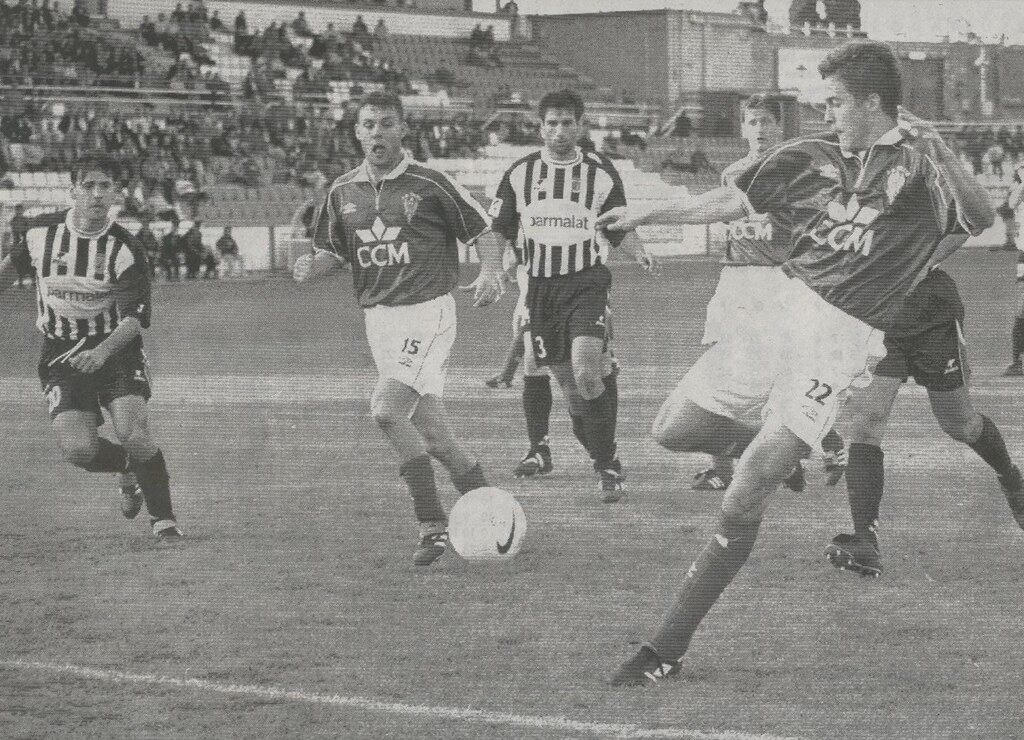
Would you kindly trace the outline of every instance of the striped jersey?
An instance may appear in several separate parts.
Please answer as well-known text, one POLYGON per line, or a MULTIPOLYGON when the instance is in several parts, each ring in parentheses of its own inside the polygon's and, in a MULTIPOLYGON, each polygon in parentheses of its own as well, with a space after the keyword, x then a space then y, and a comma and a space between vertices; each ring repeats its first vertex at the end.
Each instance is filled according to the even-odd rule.
POLYGON ((893 128, 860 155, 842 150, 835 133, 809 135, 783 144, 767 153, 737 177, 735 184, 745 196, 748 213, 770 213, 793 238, 793 255, 782 265, 785 273, 800 280, 835 307, 883 332, 890 328, 914 282, 946 235, 980 232, 980 228, 966 220, 925 145, 905 138, 899 128, 893 128))
POLYGON ((490 229, 490 220, 483 208, 466 190, 445 174, 405 157, 394 169, 375 182, 364 163, 336 180, 331 186, 317 217, 313 237, 314 248, 330 251, 343 261, 351 263, 357 301, 361 307, 408 305, 425 302, 452 291, 458 282, 459 260, 458 241, 469 245, 490 229))
MULTIPOLYGON (((745 218, 732 221, 726 225, 726 244, 722 264, 732 266, 774 266, 782 264, 792 253, 792 241, 789 234, 768 214, 752 214, 745 218)), ((726 167, 721 176, 721 186, 732 186, 739 175, 757 161, 758 157, 752 153, 726 167)))
POLYGON ((624 235, 596 229, 596 220, 599 215, 626 202, 622 181, 612 162, 602 155, 577 149, 575 159, 566 163, 552 162, 545 150, 541 149, 518 160, 503 174, 489 212, 494 219, 492 229, 510 241, 521 245, 524 263, 531 277, 552 277, 577 273, 607 261, 608 246, 620 243, 624 235))
POLYGON ((14 257, 25 267, 30 267, 36 275, 38 317, 37 326, 47 337, 74 340, 90 337, 103 337, 113 332, 124 318, 135 316, 145 328, 149 325, 151 288, 144 254, 132 235, 123 226, 111 221, 98 234, 81 234, 74 227, 72 210, 41 216, 29 222, 22 250, 14 257))

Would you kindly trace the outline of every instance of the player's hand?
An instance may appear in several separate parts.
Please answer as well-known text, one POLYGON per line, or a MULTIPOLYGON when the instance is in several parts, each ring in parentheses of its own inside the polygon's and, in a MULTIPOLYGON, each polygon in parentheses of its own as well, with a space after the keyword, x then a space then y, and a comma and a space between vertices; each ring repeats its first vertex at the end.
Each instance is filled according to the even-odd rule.
POLYGON ((296 282, 304 282, 308 277, 312 269, 314 258, 314 254, 310 253, 306 253, 299 256, 296 260, 293 266, 293 277, 296 282))
POLYGON ((105 350, 102 344, 90 350, 85 350, 76 354, 71 356, 67 361, 68 365, 80 372, 88 374, 96 372, 102 368, 109 358, 109 353, 105 350))
POLYGON ((481 264, 480 272, 474 281, 468 285, 459 287, 465 291, 474 291, 474 307, 481 307, 499 301, 504 292, 505 274, 501 269, 497 269, 485 264, 481 264))
POLYGON ((618 206, 607 211, 599 216, 596 222, 597 227, 613 231, 626 232, 646 223, 651 216, 653 212, 650 208, 643 208, 636 206, 618 206))

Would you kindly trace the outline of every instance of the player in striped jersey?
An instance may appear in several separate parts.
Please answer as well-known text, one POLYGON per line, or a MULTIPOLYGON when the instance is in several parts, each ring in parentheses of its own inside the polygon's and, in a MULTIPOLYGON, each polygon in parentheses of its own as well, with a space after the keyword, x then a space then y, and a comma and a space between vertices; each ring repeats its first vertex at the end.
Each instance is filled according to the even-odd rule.
MULTIPOLYGON (((543 148, 516 161, 502 176, 491 209, 494 231, 509 245, 521 239, 528 282, 526 309, 529 328, 524 340, 538 365, 549 367, 565 394, 575 423, 594 462, 606 504, 621 500, 624 479, 616 448, 617 382, 609 360, 606 317, 611 274, 606 265, 609 247, 625 242, 647 269, 653 269, 654 261, 634 233, 607 235, 595 225, 598 215, 625 202, 624 186, 614 166, 606 157, 578 148, 584 105, 576 93, 566 90, 545 95, 539 103, 543 148)), ((527 457, 538 454, 538 440, 533 439, 527 457)), ((530 404, 524 399, 530 428, 530 404)))
POLYGON ((447 514, 438 496, 431 457, 445 465, 459 494, 487 485, 480 463, 469 457, 448 424, 443 399, 448 359, 456 337, 456 310, 452 292, 458 282, 459 262, 458 240, 466 244, 480 243, 481 270, 473 286, 478 307, 499 299, 504 288, 500 249, 492 240, 483 239, 491 227, 485 211, 466 190, 441 172, 411 160, 402 150, 402 139, 407 131, 401 100, 391 93, 371 93, 360 102, 355 131, 364 151, 364 163, 332 183, 319 212, 313 236, 314 253, 301 256, 292 273, 299 283, 317 279, 350 264, 357 300, 364 310, 367 338, 379 376, 371 398, 371 414, 398 455, 399 475, 406 481, 421 532, 413 557, 415 565, 428 566, 444 554, 448 543, 447 514))
POLYGON ((125 492, 122 511, 127 518, 135 518, 145 500, 153 533, 163 540, 182 536, 172 509, 168 474, 164 458, 149 433, 146 403, 151 394, 140 333, 150 322, 150 281, 144 254, 132 235, 110 217, 111 208, 121 200, 114 181, 115 168, 105 157, 84 158, 72 172, 73 209, 31 221, 21 250, 0 262, 0 290, 6 288, 17 265, 32 270, 36 275, 38 319, 37 326, 44 336, 39 375, 49 407, 50 418, 64 456, 69 462, 90 472, 120 473, 131 470, 137 480, 139 492, 132 485, 125 492), (103 419, 102 407, 110 416, 119 445, 97 434, 103 419))

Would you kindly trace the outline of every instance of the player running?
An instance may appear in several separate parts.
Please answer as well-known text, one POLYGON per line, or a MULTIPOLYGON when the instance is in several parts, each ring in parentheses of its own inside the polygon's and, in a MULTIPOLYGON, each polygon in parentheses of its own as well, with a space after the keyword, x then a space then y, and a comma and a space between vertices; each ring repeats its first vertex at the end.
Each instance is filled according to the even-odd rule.
MULTIPOLYGON (((753 329, 777 286, 780 264, 790 256, 792 245, 785 227, 762 213, 728 223, 723 264, 715 294, 708 305, 703 345, 712 346, 726 335, 741 336, 753 329)), ((654 425, 654 438, 668 449, 679 452, 697 450, 708 429, 716 423, 708 415, 720 415, 747 425, 751 440, 760 426, 763 401, 757 394, 751 399, 731 391, 723 396, 718 390, 723 378, 719 368, 699 363, 697 368, 682 381, 660 410, 654 425)), ((778 107, 760 96, 753 96, 744 103, 742 111, 742 133, 750 148, 747 156, 726 168, 722 175, 722 185, 727 186, 769 149, 783 141, 778 107)), ((739 458, 745 445, 731 440, 725 453, 712 455, 712 467, 695 475, 694 490, 725 490, 732 478, 734 457, 739 458)), ((842 440, 833 430, 821 441, 828 484, 833 486, 842 475, 845 465, 845 452, 842 440)), ((799 462, 784 484, 799 492, 805 485, 804 470, 799 462)))
POLYGON ((886 356, 878 363, 869 386, 852 392, 844 411, 851 434, 847 483, 854 534, 838 534, 824 552, 834 566, 866 576, 878 577, 882 568, 876 532, 884 479, 882 440, 900 387, 910 377, 927 390, 932 411, 942 430, 952 438, 969 446, 994 469, 1018 524, 1024 529, 1024 486, 1019 469, 1012 463, 1000 431, 990 419, 975 410, 969 392, 969 377, 962 332, 965 310, 955 282, 945 271, 935 268, 916 286, 885 335, 886 356))
POLYGON ((138 482, 123 479, 121 509, 125 518, 134 519, 145 500, 153 534, 164 541, 183 536, 172 509, 169 477, 163 454, 149 433, 147 405, 151 390, 140 334, 150 325, 151 306, 149 273, 144 252, 131 233, 115 222, 109 212, 121 199, 115 183, 116 167, 104 157, 88 157, 78 162, 72 171, 72 209, 32 219, 18 250, 0 262, 0 292, 8 287, 18 267, 36 274, 38 326, 44 337, 38 370, 52 425, 65 460, 87 471, 122 474, 130 471, 138 482), (108 412, 118 444, 97 434, 104 420, 102 408, 108 412))
MULTIPOLYGON (((593 152, 584 152, 578 147, 585 104, 575 92, 565 90, 546 94, 539 103, 543 147, 517 161, 503 174, 491 207, 493 227, 506 248, 522 239, 523 263, 529 276, 525 307, 527 352, 539 367, 548 367, 566 396, 577 435, 591 455, 605 504, 620 501, 625 481, 617 451, 615 432, 618 401, 617 381, 608 346, 607 313, 611 274, 606 265, 609 247, 625 243, 647 270, 653 270, 656 262, 633 232, 607 236, 595 226, 598 215, 627 201, 621 179, 610 159, 593 152)), ((545 393, 550 400, 549 380, 525 381, 524 404, 529 428, 532 405, 541 408, 541 403, 526 399, 529 392, 545 393)), ((535 457, 543 463, 542 439, 531 433, 531 447, 523 462, 535 457)))
MULTIPOLYGON (((300 282, 316 280, 348 264, 352 267, 356 296, 364 312, 367 337, 379 375, 371 400, 371 415, 398 454, 399 470, 409 489, 420 530, 413 560, 416 565, 427 566, 443 555, 448 544, 447 515, 437 493, 431 456, 446 467, 459 494, 488 485, 479 463, 470 459, 449 428, 442 399, 449 355, 456 336, 456 310, 452 291, 457 284, 459 267, 458 241, 472 245, 490 230, 487 215, 470 194, 442 173, 412 161, 402 150, 402 139, 407 132, 401 100, 394 94, 373 92, 365 97, 358 108, 356 134, 364 150, 364 163, 332 183, 318 217, 313 239, 314 253, 301 256, 294 265, 294 278, 300 282)), ((502 294, 501 250, 491 240, 480 240, 481 270, 474 285, 478 307, 497 300, 502 294)))
MULTIPOLYGON (((883 337, 919 276, 953 248, 945 236, 979 233, 992 224, 995 216, 987 194, 930 126, 908 119, 909 126, 898 126, 902 83, 897 60, 886 44, 856 40, 831 51, 819 66, 827 91, 825 118, 832 132, 802 137, 775 148, 738 176, 732 188, 720 188, 682 203, 676 217, 687 224, 721 220, 721 210, 736 218, 755 213, 767 214, 790 226, 795 254, 782 265, 785 276, 756 331, 737 340, 725 339, 710 350, 740 358, 741 365, 730 377, 749 386, 755 376, 766 400, 764 425, 744 452, 724 497, 720 521, 714 535, 688 571, 682 590, 653 639, 619 668, 610 681, 617 686, 653 683, 676 671, 699 624, 751 553, 770 496, 798 460, 803 447, 818 444, 833 424, 845 393, 884 351, 883 337), (754 349, 738 353, 737 341, 754 349)), ((625 216, 617 227, 610 216, 609 228, 630 228, 643 218, 625 216)))
MULTIPOLYGON (((1012 330, 1012 362, 1002 374, 1007 377, 1019 377, 1024 376, 1021 359, 1024 349, 1024 237, 1021 242, 1015 242, 1017 259, 1016 266, 1016 278, 1018 289, 1018 303, 1017 312, 1012 330)), ((1022 168, 1017 168, 1014 177, 1014 183, 1009 194, 1007 205, 1013 211, 1018 234, 1024 234, 1024 180, 1022 180, 1022 168)))

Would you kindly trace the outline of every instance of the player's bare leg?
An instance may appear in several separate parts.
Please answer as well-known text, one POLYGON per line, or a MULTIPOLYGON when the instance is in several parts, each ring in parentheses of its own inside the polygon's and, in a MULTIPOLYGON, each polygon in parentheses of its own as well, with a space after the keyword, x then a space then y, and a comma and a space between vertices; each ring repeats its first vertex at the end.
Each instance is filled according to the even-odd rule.
POLYGON ((805 443, 772 416, 748 447, 739 461, 732 481, 723 498, 721 515, 714 535, 687 572, 681 592, 653 639, 632 658, 624 663, 611 679, 612 685, 641 685, 674 673, 701 621, 744 564, 753 548, 762 518, 770 497, 799 459, 805 443))
POLYGON ((128 464, 135 476, 146 504, 154 534, 164 539, 173 539, 181 536, 172 507, 169 476, 163 454, 154 441, 149 429, 147 403, 142 396, 128 395, 113 399, 108 407, 115 432, 128 456, 128 464))
POLYGON ((853 534, 841 533, 835 537, 825 551, 826 556, 834 566, 868 577, 876 577, 881 574, 882 568, 877 538, 879 510, 884 488, 884 456, 881 446, 897 394, 904 381, 900 378, 875 375, 867 387, 855 390, 848 399, 843 413, 848 422, 850 433, 849 458, 846 474, 849 506, 854 528, 853 534))
POLYGON ((954 390, 940 391, 929 389, 928 394, 932 410, 941 428, 952 438, 969 446, 995 471, 1016 522, 1024 530, 1024 483, 1019 470, 1011 461, 1000 431, 990 419, 976 411, 971 400, 968 387, 965 385, 954 390))
POLYGON ((758 431, 738 421, 709 411, 690 400, 673 393, 662 405, 652 425, 652 435, 658 444, 672 452, 703 452, 713 456, 736 457, 742 454, 758 431))

